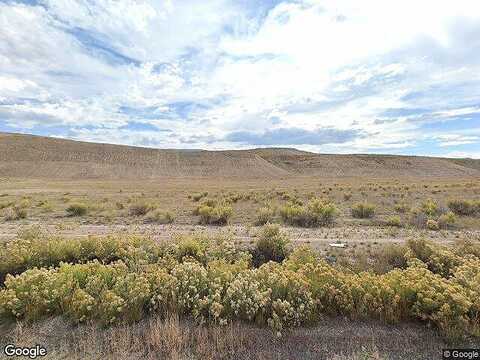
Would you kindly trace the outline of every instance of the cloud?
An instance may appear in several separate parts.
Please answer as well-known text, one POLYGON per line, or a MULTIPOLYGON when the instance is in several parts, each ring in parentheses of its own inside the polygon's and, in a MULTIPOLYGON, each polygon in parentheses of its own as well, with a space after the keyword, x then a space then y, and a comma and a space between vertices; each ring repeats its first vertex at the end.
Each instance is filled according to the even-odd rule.
POLYGON ((310 131, 298 128, 280 128, 273 130, 269 130, 263 133, 257 133, 245 131, 233 132, 227 135, 224 140, 232 142, 237 142, 255 145, 269 146, 276 145, 315 145, 334 144, 345 143, 363 135, 359 132, 354 130, 340 130, 328 128, 310 131))
POLYGON ((246 0, 241 2, 229 0, 108 0, 100 2, 88 0, 39 0, 19 2, 0 2, 0 121, 2 128, 88 140, 163 147, 232 148, 255 146, 294 146, 313 151, 345 152, 424 151, 432 141, 444 152, 461 150, 462 145, 478 146, 477 134, 463 133, 475 127, 480 111, 480 6, 477 0, 461 0, 454 3, 407 0, 401 3, 367 0, 360 5, 354 0, 246 0))
POLYGON ((453 146, 471 144, 480 144, 480 136, 468 136, 457 134, 441 134, 443 135, 439 135, 432 137, 436 140, 440 142, 440 146, 453 146))

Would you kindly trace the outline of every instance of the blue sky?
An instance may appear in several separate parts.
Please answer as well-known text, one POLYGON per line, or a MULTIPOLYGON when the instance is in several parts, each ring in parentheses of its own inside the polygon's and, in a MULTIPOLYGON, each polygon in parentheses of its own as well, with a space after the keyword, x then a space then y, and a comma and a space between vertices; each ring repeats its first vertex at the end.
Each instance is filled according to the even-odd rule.
POLYGON ((0 0, 0 131, 27 133, 83 140, 164 148, 238 149, 269 146, 294 147, 310 151, 330 153, 391 153, 480 158, 480 2, 476 0, 440 1, 322 0, 230 0, 167 0, 163 1, 121 0, 38 0, 24 1, 0 0))

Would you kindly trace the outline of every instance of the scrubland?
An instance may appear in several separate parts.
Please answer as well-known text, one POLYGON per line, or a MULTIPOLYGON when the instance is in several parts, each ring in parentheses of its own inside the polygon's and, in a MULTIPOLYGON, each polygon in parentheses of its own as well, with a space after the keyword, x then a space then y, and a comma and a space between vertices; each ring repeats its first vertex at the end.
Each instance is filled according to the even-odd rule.
POLYGON ((18 343, 46 343, 51 350, 50 356, 88 358, 229 358, 427 359, 439 356, 442 346, 478 346, 480 339, 480 180, 330 180, 301 177, 266 181, 246 180, 164 179, 160 181, 0 181, 0 312, 2 340, 18 343), (388 339, 395 332, 400 346, 388 339))

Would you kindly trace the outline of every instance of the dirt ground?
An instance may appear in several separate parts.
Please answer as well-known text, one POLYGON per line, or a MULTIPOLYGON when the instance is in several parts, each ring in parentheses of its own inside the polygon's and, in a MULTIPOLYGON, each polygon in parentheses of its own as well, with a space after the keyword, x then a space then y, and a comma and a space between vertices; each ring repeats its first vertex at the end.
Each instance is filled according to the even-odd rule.
MULTIPOLYGON (((311 229, 290 227, 282 225, 294 243, 308 243, 317 248, 333 242, 358 243, 378 243, 403 242, 410 237, 420 235, 437 241, 451 243, 461 238, 478 239, 480 230, 480 216, 458 216, 455 225, 450 229, 439 231, 429 231, 408 226, 408 210, 419 206, 428 199, 434 200, 441 209, 448 210, 447 204, 450 199, 480 200, 480 180, 420 180, 416 179, 394 180, 342 179, 320 180, 312 176, 264 181, 256 179, 246 180, 224 179, 217 181, 200 178, 167 178, 154 181, 86 181, 0 180, 0 241, 15 237, 19 229, 36 224, 62 236, 73 237, 123 232, 142 234, 161 240, 171 239, 174 235, 195 232, 231 232, 239 243, 250 243, 256 232, 254 222, 258 209, 267 206, 279 208, 294 198, 306 203, 312 198, 326 199, 333 202, 339 211, 334 226, 311 229), (198 216, 193 215, 193 210, 205 199, 232 199, 233 214, 227 226, 203 226, 198 224, 198 216), (142 217, 131 216, 127 210, 135 201, 145 201, 174 214, 175 220, 173 224, 162 225, 146 223, 142 217), (358 202, 368 202, 375 206, 375 216, 370 219, 354 219, 351 214, 351 207, 358 202), (20 221, 5 221, 2 216, 10 207, 19 205, 25 206, 28 216, 20 221), (82 203, 89 207, 88 215, 79 217, 68 217, 65 210, 71 203, 82 203), (399 216, 402 223, 400 227, 387 226, 386 221, 393 215, 399 216), (193 196, 204 193, 209 195, 195 202, 193 196), (403 213, 396 210, 399 204, 407 209, 403 213)), ((282 223, 278 215, 273 221, 282 223)))
MULTIPOLYGON (((480 241, 480 218, 476 216, 458 216, 453 228, 435 231, 416 228, 408 224, 408 211, 397 211, 399 205, 407 209, 418 207, 428 199, 433 199, 444 212, 450 199, 480 200, 480 180, 431 180, 407 179, 401 180, 341 179, 320 180, 314 177, 266 180, 202 179, 163 179, 155 181, 53 181, 0 179, 0 241, 7 241, 17 236, 18 231, 37 225, 45 231, 62 237, 73 238, 123 233, 144 235, 162 241, 169 241, 179 235, 194 233, 216 234, 223 233, 231 234, 238 244, 247 246, 253 244, 258 227, 254 223, 258 209, 265 206, 281 207, 293 199, 306 203, 312 198, 326 199, 336 204, 338 213, 335 223, 330 227, 308 228, 286 226, 278 216, 274 219, 291 238, 293 245, 307 244, 328 256, 334 243, 346 243, 346 249, 334 249, 340 252, 358 248, 374 249, 386 244, 402 243, 413 237, 424 237, 439 243, 452 244, 461 239, 480 241), (199 219, 192 212, 204 199, 229 200, 234 212, 227 226, 211 226, 199 225, 199 219), (128 208, 137 201, 151 202, 159 209, 172 212, 176 218, 172 224, 147 223, 143 217, 131 216, 128 208), (358 202, 368 202, 376 206, 375 216, 369 219, 355 219, 351 213, 351 207, 358 202), (72 217, 67 215, 66 208, 72 203, 83 203, 89 208, 85 216, 72 217), (5 212, 14 206, 22 206, 27 212, 26 218, 13 221, 5 219, 5 212), (401 217, 401 227, 387 226, 387 219, 394 215, 401 217), (195 201, 197 194, 204 194, 202 199, 195 201)), ((441 359, 441 349, 449 346, 437 332, 418 324, 389 325, 380 323, 326 318, 314 327, 293 330, 279 339, 268 329, 242 324, 231 325, 228 329, 204 328, 178 319, 170 321, 151 319, 130 326, 104 329, 91 325, 73 327, 58 317, 35 324, 20 323, 0 325, 1 343, 10 342, 17 344, 45 344, 52 359, 286 359, 441 359)), ((479 347, 479 344, 466 344, 465 347, 479 347)))
POLYGON ((350 320, 342 318, 324 318, 315 327, 294 329, 278 338, 271 330, 241 323, 237 323, 224 327, 203 327, 177 317, 170 317, 166 319, 153 318, 136 324, 105 329, 92 324, 75 326, 58 317, 33 324, 21 323, 0 326, 0 343, 2 347, 9 343, 25 346, 40 344, 47 349, 47 359, 206 359, 271 360, 275 359, 364 360, 433 360, 442 358, 442 349, 451 347, 478 348, 480 344, 470 340, 455 344, 448 343, 435 331, 419 324, 409 323, 397 325, 390 325, 372 321, 350 320))

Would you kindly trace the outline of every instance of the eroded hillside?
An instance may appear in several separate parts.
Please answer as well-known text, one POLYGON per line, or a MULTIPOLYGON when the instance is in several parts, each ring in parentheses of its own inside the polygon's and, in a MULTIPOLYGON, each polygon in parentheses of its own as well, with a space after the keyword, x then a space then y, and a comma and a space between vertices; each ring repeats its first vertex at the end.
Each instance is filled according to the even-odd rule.
POLYGON ((376 178, 399 177, 480 177, 480 160, 466 160, 405 156, 373 155, 337 155, 317 154, 291 149, 261 149, 237 151, 165 150, 82 142, 53 138, 15 134, 0 134, 0 177, 20 178, 91 179, 145 179, 161 177, 225 177, 248 178, 273 178, 293 176, 312 176, 328 178, 341 177, 365 177, 376 178))

